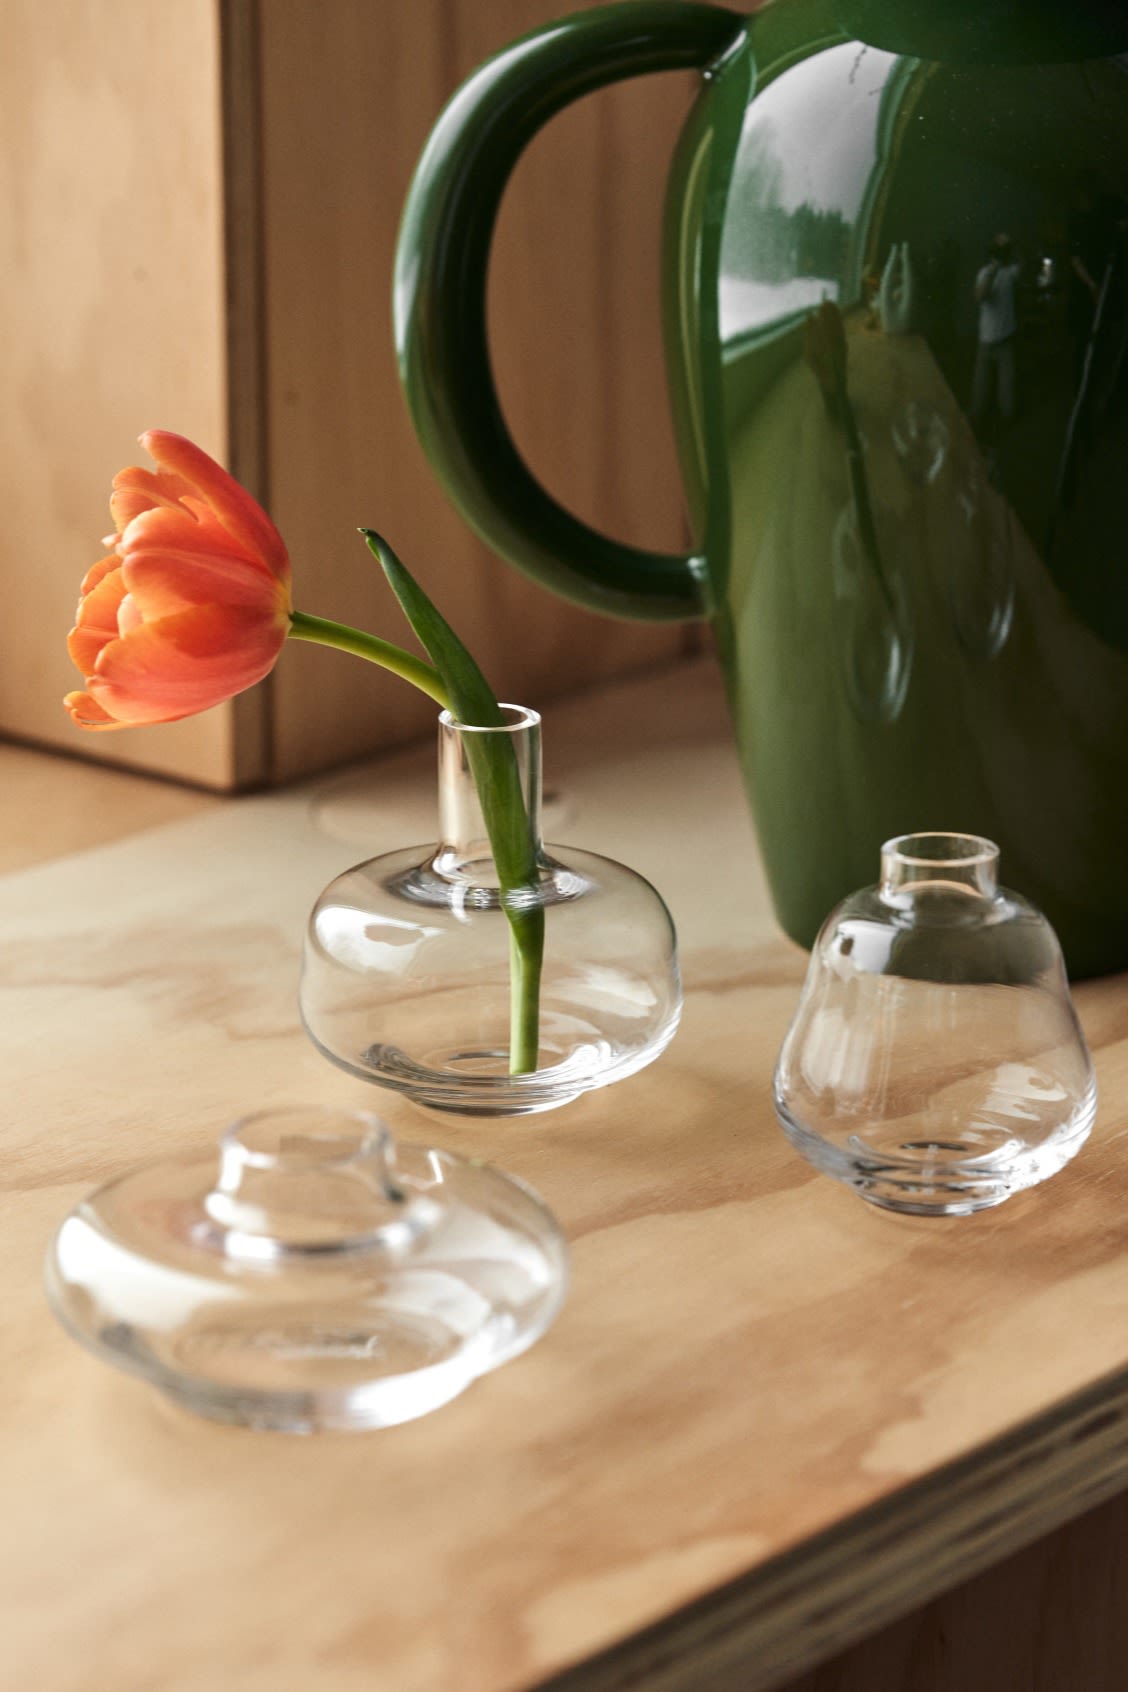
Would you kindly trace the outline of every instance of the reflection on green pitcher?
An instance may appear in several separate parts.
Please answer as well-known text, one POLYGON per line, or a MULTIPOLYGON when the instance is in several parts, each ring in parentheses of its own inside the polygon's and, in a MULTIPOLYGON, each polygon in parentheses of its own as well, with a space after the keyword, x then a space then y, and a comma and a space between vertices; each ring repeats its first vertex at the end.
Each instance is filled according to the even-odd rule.
POLYGON ((809 946, 825 912, 866 877, 881 840, 924 827, 976 832, 1000 844, 1014 884, 1052 919, 1074 975, 1128 967, 1128 25, 1100 0, 1027 0, 1019 22, 1004 0, 776 0, 753 16, 671 0, 630 0, 535 32, 485 64, 452 100, 429 141, 407 202, 397 263, 396 334, 412 416, 434 466, 467 519, 500 554, 573 600, 616 615, 712 620, 776 910, 787 933, 809 946), (619 78, 694 65, 704 73, 668 185, 663 283, 672 402, 696 542, 692 557, 646 554, 596 533, 558 505, 528 473, 503 423, 489 368, 485 324, 487 252, 504 183, 530 136, 567 102, 619 78))

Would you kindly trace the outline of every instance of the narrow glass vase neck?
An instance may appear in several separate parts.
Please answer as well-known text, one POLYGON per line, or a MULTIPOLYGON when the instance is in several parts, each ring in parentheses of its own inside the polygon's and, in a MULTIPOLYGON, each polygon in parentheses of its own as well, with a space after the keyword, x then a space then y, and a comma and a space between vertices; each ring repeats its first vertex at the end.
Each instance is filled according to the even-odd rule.
POLYGON ((515 760, 518 782, 536 858, 543 857, 540 830, 541 788, 541 720, 539 714, 526 708, 503 704, 504 725, 492 727, 463 726, 445 710, 439 716, 439 844, 433 866, 441 875, 471 878, 480 885, 497 886, 498 874, 481 803, 479 783, 494 779, 489 760, 483 756, 487 743, 495 752, 499 748, 515 760))
POLYGON ((370 1249, 397 1249, 410 1242, 420 1227, 419 1203, 408 1203, 396 1184, 394 1143, 386 1126, 368 1114, 294 1108, 261 1111, 232 1125, 222 1138, 217 1182, 203 1199, 203 1210, 220 1231, 216 1239, 227 1256, 268 1263, 288 1253, 304 1252, 322 1256, 363 1244, 370 1249))
POLYGON ((948 894, 962 892, 991 899, 998 895, 998 848, 990 840, 972 835, 932 832, 901 836, 886 842, 882 848, 880 892, 886 903, 899 904, 928 888, 948 894))

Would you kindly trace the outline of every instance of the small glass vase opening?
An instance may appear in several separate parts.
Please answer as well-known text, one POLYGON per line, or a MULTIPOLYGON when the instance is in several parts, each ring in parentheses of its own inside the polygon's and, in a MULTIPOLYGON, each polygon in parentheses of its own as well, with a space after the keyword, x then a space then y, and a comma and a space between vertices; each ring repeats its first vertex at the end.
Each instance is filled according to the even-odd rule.
POLYGON ((70 1333, 104 1361, 146 1380, 186 1408, 216 1420, 287 1432, 376 1429, 422 1416, 453 1399, 477 1377, 518 1356, 543 1334, 561 1308, 567 1284, 567 1251, 556 1221, 534 1193, 501 1172, 435 1148, 395 1142, 385 1124, 368 1114, 300 1107, 265 1111, 235 1122, 209 1151, 153 1163, 128 1172, 85 1198, 61 1225, 47 1258, 47 1292, 54 1311, 70 1333))
POLYGON ((815 943, 802 996, 781 1050, 774 1081, 776 1111, 784 1132, 804 1157, 878 1206, 919 1215, 955 1215, 991 1206, 1055 1173, 1077 1152, 1091 1130, 1097 1099, 1093 1065, 1073 1007, 1059 945, 1046 919, 1023 898, 998 886, 996 845, 972 834, 921 833, 891 840, 882 848, 880 882, 847 898, 827 919, 815 943))
POLYGON ((545 848, 540 839, 541 757, 539 716, 531 710, 504 705, 506 723, 498 728, 467 727, 443 711, 439 720, 439 840, 436 846, 403 849, 362 863, 334 880, 319 897, 310 918, 303 955, 300 1002, 305 1029, 322 1053, 354 1075, 394 1089, 427 1108, 469 1115, 516 1115, 551 1109, 637 1072, 660 1055, 677 1029, 682 1003, 674 927, 665 903, 645 879, 612 860, 572 848, 545 848), (536 1064, 523 1073, 510 1073, 511 985, 510 925, 474 779, 474 739, 505 735, 514 750, 534 847, 535 881, 505 895, 545 914, 536 1064))

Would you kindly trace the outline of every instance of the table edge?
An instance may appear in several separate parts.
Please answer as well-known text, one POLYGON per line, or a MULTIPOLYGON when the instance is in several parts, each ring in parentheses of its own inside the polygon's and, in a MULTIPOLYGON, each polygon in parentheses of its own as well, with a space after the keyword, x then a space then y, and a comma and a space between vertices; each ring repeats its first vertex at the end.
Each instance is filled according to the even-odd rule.
POLYGON ((547 1679, 527 1683, 538 1692, 768 1692, 1119 1493, 1128 1481, 1128 1367, 1113 1372, 1028 1421, 908 1484, 637 1633, 547 1679))

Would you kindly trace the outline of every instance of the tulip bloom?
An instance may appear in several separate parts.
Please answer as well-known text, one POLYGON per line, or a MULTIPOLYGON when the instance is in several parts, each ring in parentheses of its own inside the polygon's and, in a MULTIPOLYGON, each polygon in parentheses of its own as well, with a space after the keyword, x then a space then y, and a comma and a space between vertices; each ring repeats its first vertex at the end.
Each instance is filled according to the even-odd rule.
MULTIPOLYGON (((272 669, 288 636, 343 650, 379 665, 415 685, 464 723, 489 727, 503 721, 495 696, 473 659, 381 536, 362 530, 431 662, 373 634, 293 610, 288 552, 273 523, 254 499, 202 450, 180 435, 153 429, 139 438, 159 466, 155 472, 133 467, 116 475, 110 504, 116 532, 105 542, 115 549, 87 573, 67 650, 86 680, 86 691, 68 694, 63 702, 76 724, 89 729, 110 729, 175 721, 215 706, 257 683, 272 669)), ((507 744, 484 752, 480 796, 504 897, 537 883, 538 867, 512 747, 507 744)), ((510 1070, 517 1075, 537 1068, 540 985, 544 937, 544 911, 516 898, 506 901, 512 959, 510 1070)))
POLYGON ((155 472, 133 466, 115 476, 110 506, 116 532, 105 542, 115 549, 87 573, 67 651, 85 679, 85 692, 70 693, 63 702, 77 724, 94 730, 175 721, 214 706, 257 683, 271 670, 291 628, 290 562, 282 538, 263 509, 228 473, 192 442, 168 431, 151 430, 140 438, 159 466, 155 472))

